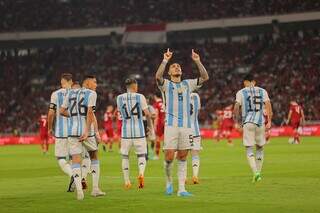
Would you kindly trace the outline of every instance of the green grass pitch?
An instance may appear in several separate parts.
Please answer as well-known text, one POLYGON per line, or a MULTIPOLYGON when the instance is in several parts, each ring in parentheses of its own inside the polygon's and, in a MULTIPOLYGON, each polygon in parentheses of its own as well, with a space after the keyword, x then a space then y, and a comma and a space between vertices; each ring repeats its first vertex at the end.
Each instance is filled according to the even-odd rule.
MULTIPOLYGON (((138 212, 142 213, 179 212, 187 213, 206 212, 302 212, 320 212, 320 139, 313 137, 302 138, 302 145, 289 145, 286 138, 275 138, 265 147, 265 162, 263 170, 263 180, 255 184, 251 183, 251 172, 247 163, 244 150, 238 139, 233 147, 227 146, 226 142, 214 143, 210 141, 204 141, 201 156, 200 185, 187 185, 187 190, 193 193, 194 197, 184 198, 164 195, 164 188, 165 184, 162 160, 154 161, 149 161, 146 170, 145 188, 138 191, 136 178, 137 172, 136 157, 131 154, 131 179, 134 187, 128 191, 124 191, 121 169, 121 158, 117 151, 110 153, 100 151, 101 169, 101 188, 108 193, 106 197, 92 198, 88 192, 85 193, 85 200, 77 201, 74 193, 67 193, 66 188, 69 180, 59 169, 53 154, 53 146, 50 147, 50 155, 42 156, 39 146, 10 146, 0 147, 0 213, 21 212, 25 213, 42 212, 78 213, 83 212, 112 212, 138 212)), ((189 179, 191 174, 190 162, 188 168, 189 179)), ((177 190, 177 182, 175 178, 174 186, 177 190)), ((176 163, 174 173, 176 177, 176 163)))

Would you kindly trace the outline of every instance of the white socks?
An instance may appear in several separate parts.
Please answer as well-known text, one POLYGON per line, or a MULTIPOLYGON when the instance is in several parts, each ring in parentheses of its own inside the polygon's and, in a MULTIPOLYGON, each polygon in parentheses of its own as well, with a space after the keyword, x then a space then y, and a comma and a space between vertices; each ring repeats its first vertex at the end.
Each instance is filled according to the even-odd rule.
POLYGON ((172 184, 173 179, 172 178, 172 172, 173 162, 171 161, 164 161, 164 168, 166 176, 166 183, 168 188, 168 185, 172 184))
POLYGON ((128 156, 123 156, 122 163, 122 168, 124 179, 124 180, 126 184, 130 182, 129 175, 129 161, 128 156))
POLYGON ((145 176, 144 175, 146 164, 146 159, 145 154, 141 155, 138 155, 138 161, 139 175, 145 176))
POLYGON ((81 170, 82 174, 82 178, 86 179, 88 174, 90 171, 90 166, 91 162, 90 158, 87 157, 83 159, 82 162, 81 170))
POLYGON ((93 160, 91 161, 92 177, 92 182, 93 186, 92 190, 95 191, 93 190, 98 190, 99 188, 99 183, 100 171, 100 167, 99 160, 93 160))
POLYGON ((70 177, 71 177, 73 173, 70 165, 66 160, 67 159, 58 159, 58 163, 62 171, 70 177))
POLYGON ((248 162, 250 166, 253 173, 254 175, 257 171, 257 168, 255 159, 253 151, 253 147, 246 147, 247 155, 248 162))
POLYGON ((193 173, 193 177, 198 177, 199 170, 200 164, 200 159, 198 155, 194 156, 192 156, 192 165, 193 173))
POLYGON ((264 155, 264 151, 263 147, 259 147, 258 149, 257 147, 256 154, 256 162, 257 172, 261 172, 263 163, 264 155))
POLYGON ((76 186, 77 191, 82 191, 81 176, 81 167, 79 163, 73 163, 71 167, 72 168, 72 172, 74 180, 74 182, 76 186))
POLYGON ((187 174, 187 161, 185 160, 178 160, 178 181, 179 185, 178 192, 182 192, 186 191, 185 188, 185 181, 187 174))

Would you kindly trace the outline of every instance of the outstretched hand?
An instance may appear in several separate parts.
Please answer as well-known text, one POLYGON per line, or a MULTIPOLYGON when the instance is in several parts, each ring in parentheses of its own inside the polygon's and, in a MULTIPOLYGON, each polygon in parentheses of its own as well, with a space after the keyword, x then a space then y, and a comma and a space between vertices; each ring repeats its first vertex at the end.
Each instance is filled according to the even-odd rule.
POLYGON ((171 58, 173 54, 173 51, 172 53, 168 47, 167 51, 163 54, 163 59, 167 61, 169 61, 171 58))
POLYGON ((194 62, 200 62, 200 58, 199 54, 197 54, 194 50, 193 48, 192 50, 192 56, 191 56, 194 62))

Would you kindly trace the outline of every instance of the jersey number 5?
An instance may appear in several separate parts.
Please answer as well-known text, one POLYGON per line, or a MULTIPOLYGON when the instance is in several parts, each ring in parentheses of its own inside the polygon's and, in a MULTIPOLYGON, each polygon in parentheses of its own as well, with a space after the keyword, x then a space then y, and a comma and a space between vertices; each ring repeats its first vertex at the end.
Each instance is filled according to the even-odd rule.
POLYGON ((262 110, 262 97, 260 96, 252 96, 254 97, 248 96, 248 98, 246 99, 248 103, 249 108, 248 110, 249 112, 253 111, 258 112, 262 110), (252 100, 253 98, 253 102, 252 100))

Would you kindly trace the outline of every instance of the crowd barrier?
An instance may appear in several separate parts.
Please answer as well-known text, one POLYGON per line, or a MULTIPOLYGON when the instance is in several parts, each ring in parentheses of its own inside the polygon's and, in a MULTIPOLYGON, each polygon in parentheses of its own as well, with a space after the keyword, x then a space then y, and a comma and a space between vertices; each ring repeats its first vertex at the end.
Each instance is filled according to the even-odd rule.
MULTIPOLYGON (((22 144, 20 145, 33 144, 40 144, 41 142, 39 135, 34 134, 32 135, 15 136, 13 135, 0 136, 0 146, 7 145, 15 145, 22 144)), ((271 137, 288 136, 294 135, 293 134, 293 129, 289 126, 283 126, 279 127, 275 127, 271 128, 270 133, 271 137)), ((302 136, 320 136, 320 125, 309 125, 300 128, 299 131, 302 136)), ((203 128, 201 130, 201 134, 203 138, 212 138, 216 137, 219 133, 217 129, 213 129, 203 128)), ((235 129, 231 132, 231 137, 234 138, 240 138, 242 133, 235 129)), ((53 144, 54 142, 54 138, 49 138, 49 144, 53 144)), ((104 133, 102 137, 105 140, 107 137, 104 133)))

